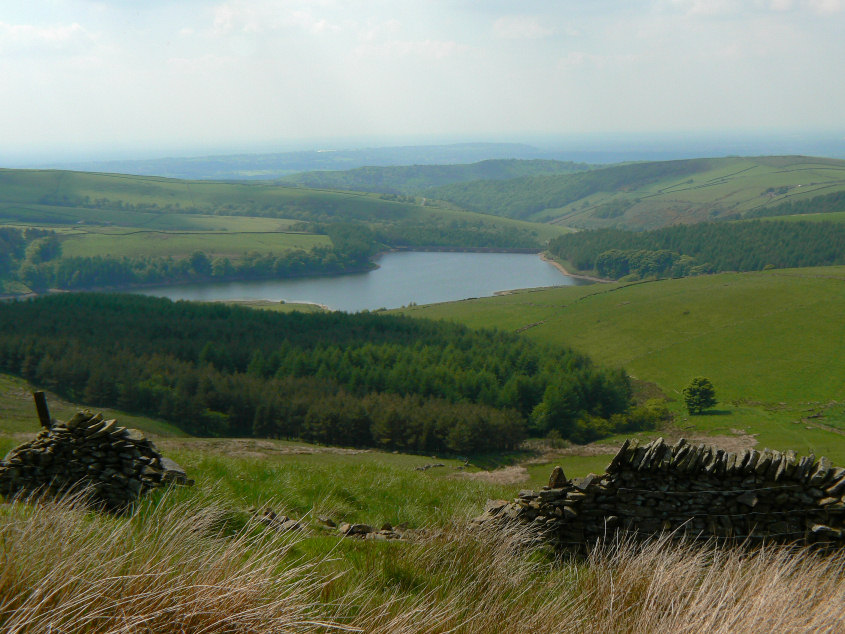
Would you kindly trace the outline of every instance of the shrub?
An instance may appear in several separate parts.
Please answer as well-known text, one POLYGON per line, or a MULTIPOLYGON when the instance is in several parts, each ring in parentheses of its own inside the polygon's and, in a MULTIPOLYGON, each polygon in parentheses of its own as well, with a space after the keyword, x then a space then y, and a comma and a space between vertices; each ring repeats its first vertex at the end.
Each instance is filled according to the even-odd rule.
POLYGON ((715 390, 710 380, 704 377, 696 377, 691 382, 683 391, 684 400, 688 411, 691 414, 700 413, 704 410, 714 407, 716 403, 715 390))

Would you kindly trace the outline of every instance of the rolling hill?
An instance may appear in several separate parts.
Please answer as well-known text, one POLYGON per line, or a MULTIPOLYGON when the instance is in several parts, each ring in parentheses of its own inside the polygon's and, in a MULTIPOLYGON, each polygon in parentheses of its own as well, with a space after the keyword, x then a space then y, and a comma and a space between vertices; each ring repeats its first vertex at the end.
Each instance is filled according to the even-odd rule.
POLYGON ((632 284, 618 283, 521 291, 498 297, 403 309, 407 315, 453 320, 476 327, 496 327, 523 332, 537 340, 573 346, 603 364, 623 366, 636 379, 653 385, 674 401, 681 418, 680 392, 694 376, 703 375, 713 380, 719 402, 716 414, 692 417, 681 425, 708 433, 731 434, 734 429, 757 435, 760 445, 816 451, 845 462, 845 327, 845 266, 712 275, 632 284))
POLYGON ((453 225, 498 230, 511 235, 522 231, 532 234, 537 245, 567 230, 541 224, 492 219, 487 215, 467 213, 427 204, 389 200, 373 194, 285 186, 264 182, 191 181, 156 177, 49 170, 0 170, 0 223, 36 225, 98 225, 147 228, 151 230, 220 231, 261 231, 285 229, 295 220, 320 223, 361 222, 373 225, 453 225), (238 218, 257 218, 266 220, 244 222, 238 218))
POLYGON ((265 181, 245 182, 189 181, 155 177, 46 170, 0 170, 0 290, 11 295, 50 288, 117 288, 140 284, 332 274, 371 268, 370 256, 389 248, 510 249, 539 251, 554 237, 570 231, 564 227, 462 211, 424 201, 398 200, 391 196, 277 185, 265 181))
MULTIPOLYGON (((795 203, 845 190, 845 160, 793 156, 691 159, 687 160, 623 164, 567 175, 540 175, 500 181, 480 181, 448 185, 428 190, 425 194, 475 211, 518 218, 552 222, 586 229, 609 227, 637 230, 652 229, 678 223, 689 223, 759 214, 762 209, 787 203, 795 203)), ((784 207, 784 214, 795 213, 784 207)))
POLYGON ((382 166, 420 164, 454 164, 501 158, 538 158, 546 154, 534 146, 517 143, 500 143, 480 142, 437 145, 376 147, 351 149, 326 147, 322 149, 256 154, 239 154, 133 160, 113 160, 53 165, 49 166, 61 169, 157 176, 182 179, 245 180, 269 180, 299 172, 319 170, 348 170, 365 166, 382 166))
POLYGON ((508 180, 516 178, 548 174, 565 174, 585 171, 592 168, 589 164, 547 160, 492 159, 470 164, 440 165, 414 165, 377 167, 371 166, 345 171, 316 171, 300 173, 284 177, 280 182, 293 183, 311 187, 402 194, 420 194, 431 188, 456 183, 483 180, 508 180))

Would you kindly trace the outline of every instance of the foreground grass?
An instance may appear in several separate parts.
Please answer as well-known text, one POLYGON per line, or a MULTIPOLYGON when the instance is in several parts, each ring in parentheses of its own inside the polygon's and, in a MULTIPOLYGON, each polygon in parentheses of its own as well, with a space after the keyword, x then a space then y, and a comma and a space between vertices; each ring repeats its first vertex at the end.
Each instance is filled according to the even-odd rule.
MULTIPOLYGON (((658 540, 642 549, 624 543, 595 548, 586 559, 571 559, 538 547, 526 548, 522 535, 471 531, 469 522, 487 498, 512 497, 524 484, 505 484, 474 476, 486 474, 452 459, 312 446, 302 443, 248 439, 203 439, 157 434, 159 449, 185 466, 197 485, 155 493, 124 518, 89 512, 72 499, 32 504, 17 501, 0 505, 0 632, 371 632, 376 633, 597 632, 685 632, 838 631, 845 594, 845 552, 828 555, 780 546, 747 552, 658 540), (416 529, 414 542, 384 542, 340 538, 337 531, 320 528, 321 514, 340 521, 401 525, 416 529), (302 521, 304 532, 276 532, 255 521, 248 508, 266 506, 302 521), (436 463, 444 465, 419 471, 415 468, 436 463)), ((37 430, 26 383, 2 376, 0 441, 16 443, 37 430)), ((605 456, 571 457, 564 462, 568 475, 600 470, 605 456)), ((527 465, 532 487, 548 478, 548 465, 527 465)), ((137 417, 132 424, 168 432, 156 422, 137 417)), ((74 405, 51 399, 57 418, 74 405)))
POLYGON ((655 631, 688 632, 839 631, 845 591, 845 555, 826 555, 779 547, 746 552, 676 544, 660 539, 640 550, 624 543, 595 548, 586 560, 556 559, 545 551, 519 548, 520 536, 473 532, 460 524, 449 525, 414 543, 379 543, 272 533, 251 522, 237 531, 226 531, 226 502, 214 498, 178 501, 166 495, 127 518, 105 517, 90 513, 68 501, 31 506, 19 503, 0 507, 0 532, 5 560, 0 575, 0 628, 9 632, 331 632, 632 632, 655 631))

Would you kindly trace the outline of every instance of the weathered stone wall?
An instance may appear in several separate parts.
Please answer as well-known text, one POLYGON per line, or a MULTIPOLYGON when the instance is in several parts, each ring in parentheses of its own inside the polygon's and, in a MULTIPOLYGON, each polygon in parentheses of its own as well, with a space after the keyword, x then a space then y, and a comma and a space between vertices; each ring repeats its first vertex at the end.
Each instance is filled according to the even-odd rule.
POLYGON ((672 446, 659 439, 643 446, 636 441, 626 441, 603 475, 590 474, 584 478, 567 480, 558 466, 553 473, 548 486, 539 491, 522 491, 514 501, 490 501, 477 523, 529 523, 538 536, 561 547, 581 547, 621 532, 645 539, 663 531, 700 539, 769 540, 784 542, 826 542, 845 545, 845 469, 832 466, 824 456, 817 462, 813 454, 799 459, 794 452, 748 450, 734 454, 707 445, 691 445, 682 439, 672 446))
POLYGON ((154 444, 138 431, 119 426, 115 420, 103 420, 102 415, 80 412, 65 423, 58 423, 40 432, 35 439, 12 450, 0 464, 0 494, 8 497, 41 493, 56 494, 75 488, 86 488, 92 502, 112 510, 124 509, 149 489, 170 482, 189 484, 184 472, 176 463, 161 456, 154 444))

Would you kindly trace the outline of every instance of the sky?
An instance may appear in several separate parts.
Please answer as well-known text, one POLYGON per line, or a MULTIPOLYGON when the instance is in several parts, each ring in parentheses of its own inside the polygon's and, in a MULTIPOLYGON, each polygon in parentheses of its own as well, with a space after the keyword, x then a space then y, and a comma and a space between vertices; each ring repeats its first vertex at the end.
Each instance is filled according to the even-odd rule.
POLYGON ((746 131, 830 131, 845 138, 845 0, 113 0, 0 0, 0 160, 39 156, 69 159, 88 157, 134 158, 232 151, 279 151, 347 139, 390 141, 503 140, 571 135, 746 131))

